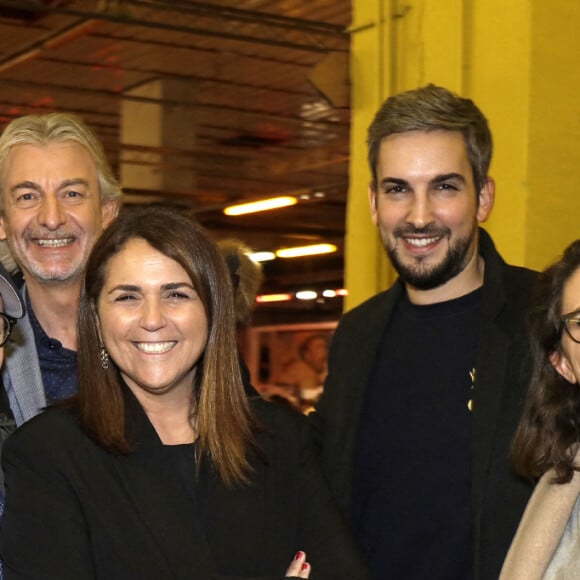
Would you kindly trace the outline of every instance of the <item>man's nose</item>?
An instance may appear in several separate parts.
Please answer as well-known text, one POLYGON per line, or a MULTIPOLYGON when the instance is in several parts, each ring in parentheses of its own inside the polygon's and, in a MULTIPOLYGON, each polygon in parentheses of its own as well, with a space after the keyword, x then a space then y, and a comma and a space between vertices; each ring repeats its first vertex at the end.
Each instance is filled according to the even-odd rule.
POLYGON ((430 197, 426 192, 419 192, 413 196, 407 216, 407 222, 412 224, 415 227, 419 229, 423 228, 433 221, 433 209, 430 197))
POLYGON ((44 198, 40 206, 38 214, 38 223, 50 230, 55 230, 62 226, 66 222, 67 218, 65 213, 57 196, 51 196, 49 195, 44 198))

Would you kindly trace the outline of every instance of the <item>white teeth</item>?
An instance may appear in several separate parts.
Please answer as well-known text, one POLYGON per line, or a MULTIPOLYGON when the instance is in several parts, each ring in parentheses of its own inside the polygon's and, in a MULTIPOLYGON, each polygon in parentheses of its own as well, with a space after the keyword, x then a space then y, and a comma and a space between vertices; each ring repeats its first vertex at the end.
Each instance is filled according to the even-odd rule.
POLYGON ((138 342, 134 343, 137 348, 143 352, 153 354, 162 354, 168 352, 176 343, 176 341, 171 341, 167 342, 161 342, 155 343, 145 342, 147 343, 138 342))
POLYGON ((64 239, 38 239, 34 241, 39 245, 45 247, 63 247, 73 243, 74 239, 72 238, 66 238, 64 239))
POLYGON ((428 245, 434 243, 440 239, 439 237, 435 237, 431 238, 405 238, 405 241, 409 244, 416 247, 423 247, 428 245))

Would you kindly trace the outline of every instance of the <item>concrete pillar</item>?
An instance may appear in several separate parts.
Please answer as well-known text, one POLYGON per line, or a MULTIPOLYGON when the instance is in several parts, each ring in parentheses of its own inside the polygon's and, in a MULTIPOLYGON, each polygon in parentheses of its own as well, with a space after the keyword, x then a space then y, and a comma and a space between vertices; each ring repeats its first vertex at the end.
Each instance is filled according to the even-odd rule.
POLYGON ((127 148, 122 149, 120 177, 124 188, 192 194, 195 184, 194 170, 188 165, 188 156, 179 155, 179 151, 191 151, 195 143, 195 122, 193 108, 186 105, 193 100, 195 90, 191 82, 169 79, 162 79, 149 82, 128 91, 121 105, 121 143, 125 146, 134 145, 151 149, 150 151, 127 148), (170 104, 162 104, 162 99, 170 104))

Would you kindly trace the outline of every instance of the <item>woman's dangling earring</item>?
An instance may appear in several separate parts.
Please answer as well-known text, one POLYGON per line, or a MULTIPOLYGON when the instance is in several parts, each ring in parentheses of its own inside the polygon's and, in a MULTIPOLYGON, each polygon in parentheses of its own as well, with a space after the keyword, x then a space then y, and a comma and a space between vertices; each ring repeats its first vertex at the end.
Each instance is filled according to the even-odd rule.
POLYGON ((101 367, 106 371, 109 367, 109 356, 105 348, 104 344, 100 344, 100 353, 99 355, 101 367))

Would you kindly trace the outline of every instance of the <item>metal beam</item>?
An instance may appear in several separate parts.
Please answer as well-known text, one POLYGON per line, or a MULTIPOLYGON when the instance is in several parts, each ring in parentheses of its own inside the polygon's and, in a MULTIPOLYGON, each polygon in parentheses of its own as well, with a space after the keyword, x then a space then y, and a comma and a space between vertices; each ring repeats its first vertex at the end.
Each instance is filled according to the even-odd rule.
MULTIPOLYGON (((50 14, 61 14, 89 20, 105 21, 119 24, 156 29, 197 36, 203 36, 237 41, 245 43, 262 44, 301 51, 319 53, 327 53, 334 50, 342 50, 323 46, 323 41, 315 43, 305 44, 281 40, 277 38, 268 38, 228 32, 221 30, 210 30, 206 28, 198 28, 184 25, 155 22, 133 17, 126 13, 74 9, 63 6, 49 6, 23 3, 19 0, 0 0, 0 7, 10 8, 37 14, 41 13, 50 14)), ((343 34, 348 37, 346 29, 343 34)), ((347 46, 343 51, 349 51, 347 46)))

